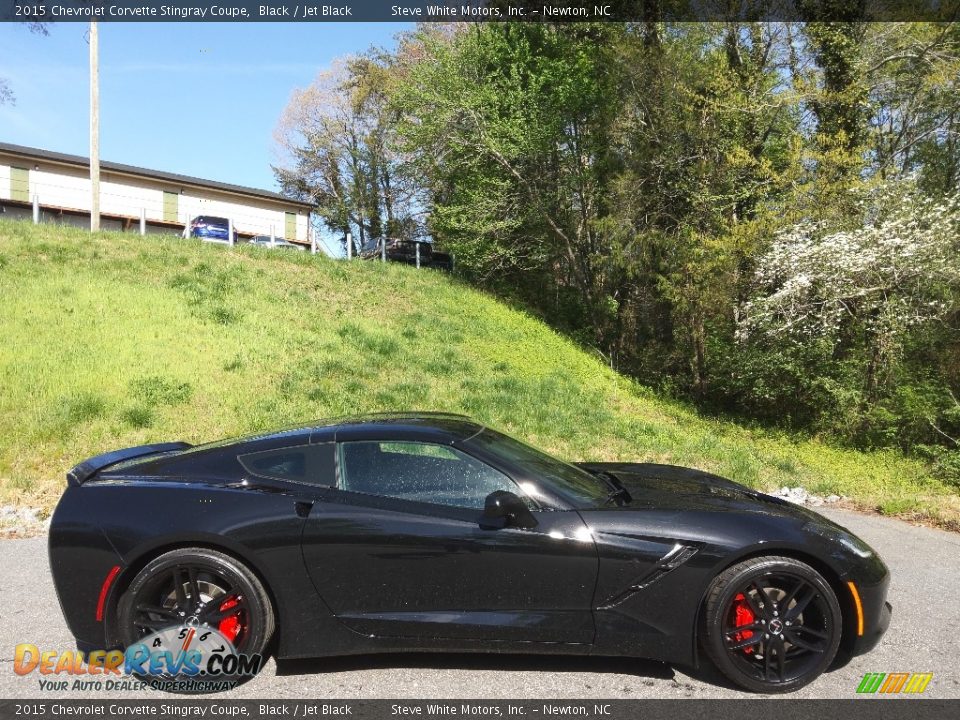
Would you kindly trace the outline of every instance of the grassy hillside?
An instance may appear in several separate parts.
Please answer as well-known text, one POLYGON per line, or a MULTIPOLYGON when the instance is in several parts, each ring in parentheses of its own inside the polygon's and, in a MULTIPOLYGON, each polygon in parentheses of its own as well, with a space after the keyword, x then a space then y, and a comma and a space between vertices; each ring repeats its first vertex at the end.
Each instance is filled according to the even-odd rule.
POLYGON ((888 513, 920 514, 948 526, 960 518, 960 499, 928 474, 924 465, 890 452, 858 453, 701 418, 618 374, 533 318, 435 272, 246 248, 230 249, 191 241, 86 232, 5 222, 0 227, 0 501, 52 508, 62 487, 64 471, 83 458, 102 451, 145 442, 178 439, 196 442, 343 413, 396 409, 435 409, 466 413, 568 458, 632 459, 693 465, 762 488, 801 485, 818 494, 836 493, 888 513))

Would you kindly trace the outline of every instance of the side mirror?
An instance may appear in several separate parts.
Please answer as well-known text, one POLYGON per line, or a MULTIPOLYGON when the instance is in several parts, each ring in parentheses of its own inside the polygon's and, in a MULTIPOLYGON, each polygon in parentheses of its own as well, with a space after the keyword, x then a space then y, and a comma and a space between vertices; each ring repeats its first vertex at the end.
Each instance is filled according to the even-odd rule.
POLYGON ((508 527, 530 529, 536 526, 537 522, 533 515, 521 498, 512 492, 499 490, 494 492, 487 496, 483 513, 479 520, 479 526, 483 529, 498 529, 508 527))

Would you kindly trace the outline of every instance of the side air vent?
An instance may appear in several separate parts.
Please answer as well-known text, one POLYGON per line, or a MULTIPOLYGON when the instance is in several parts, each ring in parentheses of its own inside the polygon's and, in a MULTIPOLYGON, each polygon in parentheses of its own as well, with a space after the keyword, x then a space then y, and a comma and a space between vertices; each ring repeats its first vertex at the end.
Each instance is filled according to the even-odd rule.
POLYGON ((630 586, 630 591, 636 591, 647 587, 655 582, 690 559, 700 549, 695 546, 683 545, 678 543, 659 561, 649 573, 630 586))
POLYGON ((644 589, 655 583, 670 572, 684 564, 699 551, 700 547, 676 543, 647 573, 636 580, 625 590, 612 597, 600 605, 600 609, 614 606, 629 596, 636 592, 644 589))

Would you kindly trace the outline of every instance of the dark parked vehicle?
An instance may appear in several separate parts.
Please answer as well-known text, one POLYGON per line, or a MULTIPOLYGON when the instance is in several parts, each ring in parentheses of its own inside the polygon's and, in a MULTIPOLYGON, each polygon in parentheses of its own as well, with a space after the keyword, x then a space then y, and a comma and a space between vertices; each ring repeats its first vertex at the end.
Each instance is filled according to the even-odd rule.
MULTIPOLYGON (((419 263, 421 267, 430 267, 451 272, 453 268, 452 255, 435 250, 432 243, 424 241, 412 240, 386 239, 386 260, 393 262, 399 262, 412 265, 417 265, 417 253, 419 248, 419 263)), ((381 240, 375 246, 360 253, 361 257, 365 259, 381 259, 383 249, 381 240)))
MULTIPOLYGON (((194 237, 208 241, 221 242, 225 243, 229 242, 229 222, 227 218, 212 216, 198 216, 192 219, 186 231, 187 237, 194 237)), ((238 240, 238 234, 234 227, 233 236, 233 241, 235 244, 238 240)))
POLYGON ((487 651, 638 656, 694 667, 708 657, 730 680, 754 692, 787 692, 813 681, 836 659, 868 652, 889 626, 888 570, 873 550, 849 531, 814 512, 700 470, 644 463, 565 463, 461 415, 402 413, 347 418, 193 447, 181 442, 122 449, 89 459, 74 468, 50 524, 49 547, 52 575, 70 628, 82 651, 125 646, 179 622, 216 629, 244 653, 262 653, 274 633, 279 658, 314 657, 404 650, 487 651))
POLYGON ((257 235, 250 239, 250 244, 260 247, 275 249, 281 249, 301 251, 305 251, 306 247, 287 241, 286 239, 278 237, 272 238, 268 235, 257 235))

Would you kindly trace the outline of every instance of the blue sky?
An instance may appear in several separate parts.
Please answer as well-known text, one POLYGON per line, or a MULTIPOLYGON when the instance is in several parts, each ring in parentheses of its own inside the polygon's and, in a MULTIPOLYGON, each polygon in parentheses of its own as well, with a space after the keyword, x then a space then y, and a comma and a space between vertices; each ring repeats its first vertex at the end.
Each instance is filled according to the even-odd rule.
MULTIPOLYGON (((269 164, 274 161, 272 131, 294 88, 307 86, 320 70, 342 55, 361 52, 371 45, 393 47, 395 34, 412 26, 399 23, 104 23, 100 23, 101 103, 101 159, 266 189, 277 189, 269 164)), ((0 25, 0 78, 6 78, 16 96, 16 104, 0 106, 0 141, 86 156, 89 150, 89 97, 87 23, 50 24, 48 37, 31 34, 23 24, 4 23, 0 25)))

